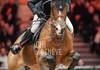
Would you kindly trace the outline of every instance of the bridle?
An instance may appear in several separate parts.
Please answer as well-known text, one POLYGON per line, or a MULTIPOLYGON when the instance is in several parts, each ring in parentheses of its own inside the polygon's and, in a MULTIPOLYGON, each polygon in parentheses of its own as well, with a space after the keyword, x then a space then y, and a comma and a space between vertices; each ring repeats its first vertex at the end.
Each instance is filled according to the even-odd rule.
MULTIPOLYGON (((58 33, 64 34, 63 33, 63 30, 67 27, 66 24, 66 12, 67 14, 66 4, 64 0, 53 0, 51 4, 52 8, 51 6, 51 14, 53 15, 51 15, 53 23, 52 23, 55 27, 56 28, 58 29, 58 33)), ((57 30, 56 29, 56 31, 57 31, 57 30)), ((59 34, 59 35, 60 35, 61 34, 59 34)))
POLYGON ((66 6, 67 6, 64 0, 52 0, 51 5, 52 7, 51 12, 52 10, 52 15, 54 18, 52 19, 60 18, 58 17, 65 18, 66 14, 67 16, 66 12, 67 14, 66 10, 66 6))

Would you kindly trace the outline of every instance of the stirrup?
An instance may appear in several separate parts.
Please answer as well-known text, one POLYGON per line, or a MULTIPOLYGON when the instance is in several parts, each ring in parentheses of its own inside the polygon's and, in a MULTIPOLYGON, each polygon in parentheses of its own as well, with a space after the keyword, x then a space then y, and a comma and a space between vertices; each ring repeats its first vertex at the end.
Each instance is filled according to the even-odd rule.
POLYGON ((22 48, 19 44, 15 44, 11 47, 10 48, 11 52, 14 54, 18 54, 22 48))

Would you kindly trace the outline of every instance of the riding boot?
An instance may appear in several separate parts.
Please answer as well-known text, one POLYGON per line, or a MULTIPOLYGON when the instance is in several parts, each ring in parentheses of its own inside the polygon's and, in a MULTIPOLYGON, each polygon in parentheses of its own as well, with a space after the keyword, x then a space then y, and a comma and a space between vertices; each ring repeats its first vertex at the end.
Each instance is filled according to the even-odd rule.
MULTIPOLYGON (((15 54, 19 53, 25 43, 26 43, 33 39, 35 44, 36 39, 35 37, 37 37, 38 33, 39 33, 44 25, 45 21, 46 20, 40 20, 39 24, 40 22, 39 26, 35 25, 34 25, 29 29, 27 29, 25 33, 22 37, 21 41, 18 43, 13 45, 11 48, 12 53, 15 54), (32 29, 33 26, 33 31, 32 29), (36 26, 37 26, 37 27, 36 28, 36 26), (35 29, 34 30, 34 28, 35 28, 35 29), (35 34, 35 35, 34 36, 34 34, 35 34)), ((39 23, 34 23, 37 24, 39 23)))
POLYGON ((27 29, 25 33, 22 37, 21 41, 19 43, 15 44, 10 48, 13 54, 15 54, 19 53, 22 48, 24 44, 30 40, 34 34, 35 33, 32 33, 30 29, 27 29))

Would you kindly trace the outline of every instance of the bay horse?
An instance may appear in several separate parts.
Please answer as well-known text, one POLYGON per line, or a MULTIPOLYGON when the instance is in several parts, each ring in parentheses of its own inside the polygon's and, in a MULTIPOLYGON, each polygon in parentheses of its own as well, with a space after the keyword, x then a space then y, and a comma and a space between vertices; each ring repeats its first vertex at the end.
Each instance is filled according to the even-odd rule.
MULTIPOLYGON (((67 25, 66 25, 67 7, 65 1, 66 0, 52 0, 51 3, 51 15, 49 19, 45 24, 41 31, 38 41, 34 45, 30 44, 25 44, 23 48, 20 52, 21 53, 14 55, 10 50, 8 57, 8 66, 9 70, 17 70, 20 66, 24 66, 24 65, 28 66, 31 70, 55 70, 55 68, 62 64, 63 65, 68 66, 68 69, 70 70, 70 69, 72 70, 74 66, 74 62, 78 60, 79 56, 78 57, 75 53, 75 51, 73 47, 73 33, 70 32, 67 25), (34 46, 34 49, 31 47, 34 46)), ((19 41, 20 41, 21 36, 25 34, 24 33, 16 40, 15 44, 19 41)))

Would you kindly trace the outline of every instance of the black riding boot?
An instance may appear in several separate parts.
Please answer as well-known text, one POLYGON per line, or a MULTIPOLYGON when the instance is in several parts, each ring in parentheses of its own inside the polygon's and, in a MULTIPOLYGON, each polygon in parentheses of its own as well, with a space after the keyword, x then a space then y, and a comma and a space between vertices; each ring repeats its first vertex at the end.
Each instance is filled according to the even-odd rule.
POLYGON ((40 32, 43 26, 44 26, 45 20, 40 20, 40 26, 36 32, 37 32, 35 36, 33 35, 36 33, 32 33, 30 29, 27 29, 25 34, 23 35, 22 40, 18 43, 13 45, 11 48, 12 53, 15 54, 19 53, 21 49, 25 43, 30 42, 28 41, 34 39, 32 40, 36 39, 34 37, 39 34, 37 33, 40 32))
POLYGON ((15 54, 19 53, 24 44, 30 40, 34 34, 32 33, 30 29, 27 29, 25 34, 23 35, 22 39, 19 43, 15 44, 10 48, 13 54, 15 54))

